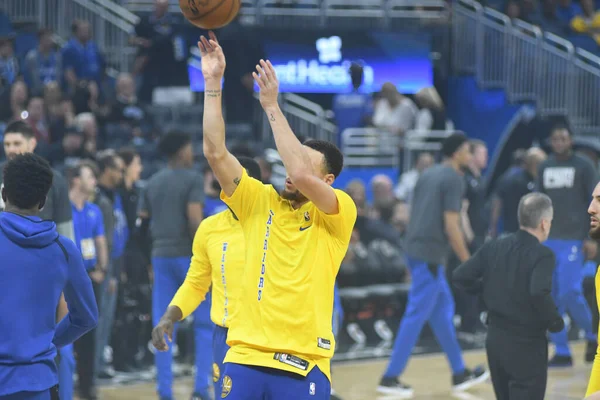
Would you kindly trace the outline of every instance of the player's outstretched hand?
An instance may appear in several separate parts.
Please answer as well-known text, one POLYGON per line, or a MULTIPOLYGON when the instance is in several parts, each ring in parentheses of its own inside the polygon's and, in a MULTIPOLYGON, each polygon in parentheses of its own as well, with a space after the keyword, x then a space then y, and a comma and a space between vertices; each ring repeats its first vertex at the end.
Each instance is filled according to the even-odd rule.
POLYGON ((201 36, 198 45, 201 55, 202 72, 205 80, 221 80, 224 74, 226 63, 225 57, 222 49, 218 42, 216 35, 211 31, 209 31, 209 40, 205 36, 201 36))
POLYGON ((172 337, 174 326, 173 322, 167 319, 162 318, 152 332, 152 344, 157 350, 162 352, 167 351, 169 347, 165 339, 165 334, 170 342, 172 342, 172 337))
POLYGON ((277 102, 279 91, 279 84, 275 70, 270 61, 265 61, 261 59, 259 65, 255 66, 257 72, 253 72, 253 76, 260 89, 259 97, 262 107, 266 108, 277 104, 277 102))

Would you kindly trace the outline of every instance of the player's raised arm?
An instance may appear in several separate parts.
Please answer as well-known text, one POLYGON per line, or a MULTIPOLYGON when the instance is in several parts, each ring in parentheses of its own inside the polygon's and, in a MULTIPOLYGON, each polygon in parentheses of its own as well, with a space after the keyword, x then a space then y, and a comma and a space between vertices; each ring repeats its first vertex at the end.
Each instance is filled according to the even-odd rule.
POLYGON ((226 65, 224 53, 215 35, 211 30, 209 34, 210 40, 202 35, 198 44, 202 58, 202 70, 205 82, 205 93, 203 123, 203 152, 223 191, 228 196, 232 196, 242 176, 242 167, 236 158, 226 149, 225 134, 225 126, 222 111, 222 91, 221 84, 226 65))
POLYGON ((312 168, 311 161, 307 152, 290 127, 278 104, 279 84, 275 71, 270 61, 260 60, 260 65, 256 66, 257 71, 252 74, 260 88, 260 102, 269 120, 274 136, 277 148, 290 179, 299 191, 311 201, 323 212, 327 214, 335 214, 339 212, 338 198, 330 185, 316 176, 312 168))

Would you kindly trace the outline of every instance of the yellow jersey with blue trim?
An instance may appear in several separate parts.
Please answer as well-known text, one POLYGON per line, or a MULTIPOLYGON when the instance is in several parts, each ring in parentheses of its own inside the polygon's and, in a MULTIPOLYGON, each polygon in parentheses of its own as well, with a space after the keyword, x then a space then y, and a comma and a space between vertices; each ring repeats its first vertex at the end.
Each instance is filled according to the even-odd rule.
POLYGON ((170 304, 180 308, 184 318, 190 315, 205 298, 211 285, 212 289, 211 320, 216 324, 222 327, 228 328, 231 320, 234 316, 239 296, 242 276, 245 263, 245 244, 244 235, 240 224, 235 215, 229 210, 225 210, 203 220, 200 225, 195 235, 193 243, 193 254, 188 272, 184 282, 177 292, 170 304))
POLYGON ((244 233, 246 248, 246 267, 244 271, 238 307, 239 318, 235 318, 230 325, 227 342, 232 347, 225 358, 225 362, 274 368, 306 376, 315 365, 330 378, 330 360, 334 353, 335 343, 332 331, 332 318, 335 280, 342 260, 346 254, 357 215, 357 209, 352 199, 342 191, 334 189, 338 202, 338 213, 330 215, 324 213, 310 201, 295 210, 289 201, 282 198, 271 185, 266 185, 250 177, 244 170, 241 179, 233 194, 228 198, 222 191, 221 198, 238 217, 244 233))

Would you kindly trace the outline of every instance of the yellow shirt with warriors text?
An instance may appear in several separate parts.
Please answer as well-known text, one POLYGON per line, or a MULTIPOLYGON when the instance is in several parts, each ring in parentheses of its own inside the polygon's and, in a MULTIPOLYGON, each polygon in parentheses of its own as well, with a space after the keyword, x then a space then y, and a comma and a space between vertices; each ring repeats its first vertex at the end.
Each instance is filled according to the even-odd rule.
POLYGON ((205 298, 212 282, 211 320, 216 324, 222 327, 228 328, 237 304, 245 262, 245 242, 243 232, 240 224, 230 210, 226 210, 207 218, 202 221, 195 235, 193 245, 193 254, 188 272, 185 280, 170 304, 180 308, 184 319, 191 314, 205 298))
POLYGON ((311 201, 294 210, 289 201, 282 198, 271 185, 266 185, 248 176, 244 170, 240 182, 232 196, 228 198, 222 191, 221 198, 233 211, 241 223, 246 241, 246 263, 238 307, 239 317, 232 321, 228 334, 227 343, 232 347, 225 357, 225 362, 268 367, 295 373, 305 376, 316 366, 330 379, 330 360, 334 353, 335 345, 332 329, 332 318, 335 280, 341 263, 347 251, 351 235, 357 215, 356 207, 352 199, 342 191, 335 189, 340 211, 333 215, 328 215, 319 210, 311 201))

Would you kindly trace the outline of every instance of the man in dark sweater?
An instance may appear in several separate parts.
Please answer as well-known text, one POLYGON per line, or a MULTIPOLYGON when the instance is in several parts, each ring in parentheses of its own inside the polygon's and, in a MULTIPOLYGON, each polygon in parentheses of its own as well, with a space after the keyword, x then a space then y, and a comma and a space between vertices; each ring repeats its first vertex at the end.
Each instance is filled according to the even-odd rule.
POLYGON ((0 281, 0 326, 9 327, 0 331, 0 397, 23 398, 35 400, 57 398, 58 371, 54 360, 58 349, 73 343, 78 338, 95 327, 97 322, 98 312, 91 282, 83 264, 81 253, 73 241, 58 233, 55 222, 41 219, 39 215, 44 205, 53 180, 53 173, 48 163, 39 156, 30 153, 14 156, 3 169, 4 186, 1 191, 6 210, 0 214, 0 251, 2 258, 0 269, 3 277, 0 281), (67 316, 56 325, 56 312, 62 292, 69 309, 67 316))
POLYGON ((520 229, 515 233, 488 242, 470 259, 453 272, 453 282, 457 287, 475 294, 481 294, 488 311, 489 327, 486 345, 489 367, 497 400, 543 400, 546 388, 548 347, 546 331, 556 332, 563 329, 564 323, 552 298, 552 284, 555 261, 554 253, 541 243, 547 239, 552 224, 553 208, 549 197, 540 193, 531 193, 521 199, 518 210, 520 229))
MULTIPOLYGON (((550 139, 553 153, 540 166, 538 177, 538 190, 550 196, 555 210, 555 218, 553 228, 545 245, 554 252, 556 259, 556 267, 554 279, 554 298, 561 314, 568 312, 579 327, 584 330, 587 342, 586 361, 593 362, 596 345, 596 336, 593 331, 591 312, 582 292, 584 260, 595 258, 597 246, 588 236, 589 218, 586 211, 591 196, 598 179, 597 172, 589 159, 574 152, 572 148, 572 140, 571 133, 567 127, 558 126, 553 129, 550 139)), ((572 359, 568 343, 567 329, 550 336, 555 346, 555 355, 549 362, 550 367, 572 366, 572 359)))

